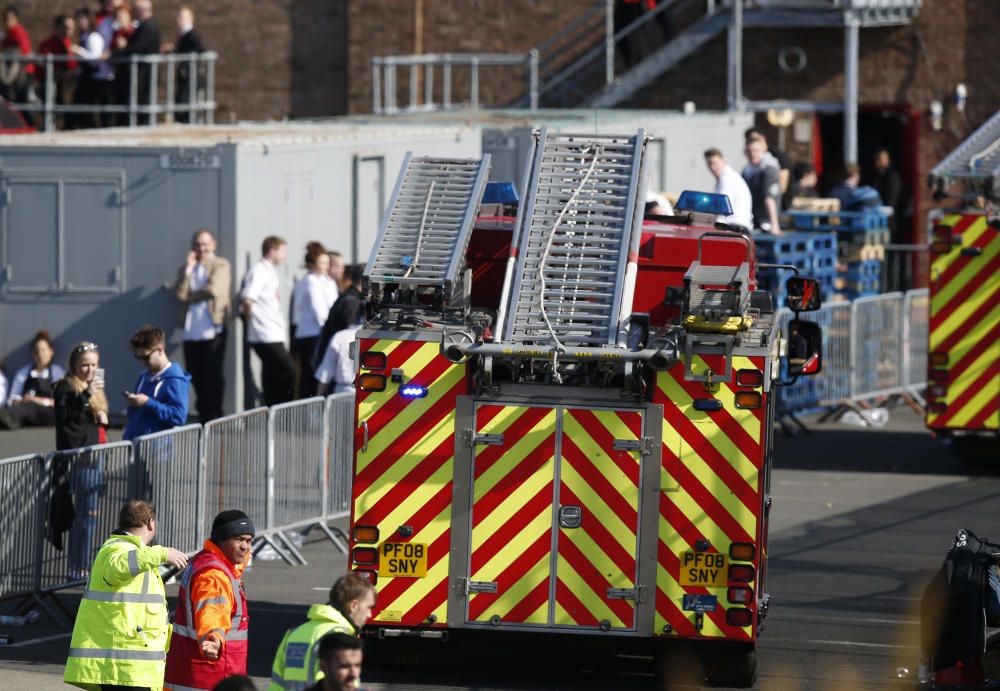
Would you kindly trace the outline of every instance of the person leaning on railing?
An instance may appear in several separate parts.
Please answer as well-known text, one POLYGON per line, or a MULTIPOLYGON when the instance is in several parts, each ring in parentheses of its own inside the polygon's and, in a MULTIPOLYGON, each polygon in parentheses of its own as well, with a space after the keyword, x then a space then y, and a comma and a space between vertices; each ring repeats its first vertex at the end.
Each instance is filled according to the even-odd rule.
MULTIPOLYGON (((47 539, 61 550, 63 533, 69 529, 69 580, 78 580, 89 575, 90 550, 97 524, 98 503, 101 481, 100 465, 91 455, 84 459, 77 455, 57 455, 53 462, 47 524, 47 539), (70 468, 70 458, 75 460, 70 468)), ((55 405, 56 443, 58 450, 77 449, 107 442, 106 429, 108 425, 108 402, 104 393, 104 380, 95 376, 99 365, 99 347, 91 342, 82 342, 73 347, 68 361, 69 373, 55 385, 55 405)))
POLYGON ((171 547, 151 546, 156 530, 156 512, 149 503, 132 499, 122 507, 119 515, 118 528, 105 542, 98 553, 76 617, 64 677, 66 683, 85 689, 108 688, 158 689, 162 686, 169 635, 169 626, 164 586, 157 567, 168 562, 179 569, 187 565, 185 553, 171 547))

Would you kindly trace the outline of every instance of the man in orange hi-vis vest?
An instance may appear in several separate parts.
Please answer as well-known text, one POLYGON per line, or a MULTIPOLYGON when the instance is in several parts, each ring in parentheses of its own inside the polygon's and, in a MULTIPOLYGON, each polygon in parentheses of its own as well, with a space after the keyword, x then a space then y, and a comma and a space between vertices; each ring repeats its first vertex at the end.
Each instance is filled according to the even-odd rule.
POLYGON ((208 691, 227 676, 246 673, 249 618, 246 599, 241 576, 251 557, 251 542, 255 532, 254 524, 244 511, 228 510, 218 514, 214 520, 210 537, 182 574, 164 682, 165 691, 208 691))

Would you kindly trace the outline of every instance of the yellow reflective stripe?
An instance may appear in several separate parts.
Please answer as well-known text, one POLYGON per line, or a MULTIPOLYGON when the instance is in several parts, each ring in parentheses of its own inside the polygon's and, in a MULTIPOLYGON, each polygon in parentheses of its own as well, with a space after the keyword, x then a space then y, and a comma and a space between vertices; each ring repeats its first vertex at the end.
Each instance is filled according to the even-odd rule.
MULTIPOLYGON (((551 505, 544 509, 521 529, 508 543, 507 547, 499 550, 493 557, 472 574, 472 579, 479 581, 494 581, 510 564, 514 557, 537 541, 541 536, 550 532, 552 528, 552 509, 551 505)), ((508 511, 498 510, 491 513, 491 518, 499 519, 480 523, 473 528, 472 549, 473 554, 494 535, 497 530, 505 525, 510 518, 508 511)), ((524 504, 512 498, 507 503, 518 508, 524 504)))
POLYGON ((949 361, 953 365, 957 363, 973 348, 982 342, 988 332, 995 327, 1000 318, 1000 304, 978 323, 968 325, 969 330, 962 334, 961 339, 948 351, 949 361))
MULTIPOLYGON (((1000 249, 1000 243, 995 240, 986 247, 980 259, 970 262, 950 280, 932 295, 931 304, 931 315, 935 314, 950 302, 954 297, 966 284, 1000 249)), ((961 256, 961 248, 973 246, 989 228, 986 217, 982 216, 969 227, 963 234, 962 244, 953 246, 952 252, 944 256, 949 257, 948 266, 943 266, 940 271, 944 271, 961 256)))
MULTIPOLYGON (((942 255, 932 255, 931 270, 932 279, 937 274, 945 271, 960 255, 961 247, 970 245, 978 239, 982 231, 986 229, 987 225, 977 228, 979 222, 973 222, 962 235, 962 245, 953 245, 951 250, 947 253, 942 255)), ((949 215, 941 218, 935 225, 944 225, 953 229, 963 219, 964 215, 949 215)), ((934 232, 930 228, 932 239, 934 232)), ((985 222, 985 216, 981 219, 985 222)))
MULTIPOLYGON (((607 504, 601 494, 589 485, 570 464, 564 462, 561 466, 561 480, 578 498, 588 513, 592 513, 608 531, 619 545, 629 554, 634 554, 636 546, 636 539, 633 526, 627 525, 607 504)), ((637 492, 630 497, 623 495, 622 499, 632 507, 637 506, 637 492)), ((613 480, 609 475, 608 480, 613 480)))
MULTIPOLYGON (((991 299, 996 286, 994 285, 975 291, 973 295, 959 305, 939 327, 932 329, 930 342, 932 351, 938 349, 943 342, 950 337, 952 333, 969 327, 969 319, 977 310, 991 299)), ((995 307, 983 321, 990 321, 996 318, 998 311, 995 307)), ((1000 248, 1000 242, 996 243, 1000 248)))
MULTIPOLYGON (((623 622, 608 605, 602 596, 594 592, 590 586, 579 574, 568 561, 560 556, 557 566, 558 577, 571 593, 586 607, 590 614, 599 620, 608 620, 613 627, 623 628, 630 626, 631 622, 623 622)), ((578 624, 567 612, 566 615, 567 619, 561 621, 557 619, 555 624, 578 624)))
MULTIPOLYGON (((688 592, 659 564, 657 571, 657 585, 674 604, 684 617, 693 622, 695 613, 681 610, 684 593, 688 592)), ((704 616, 702 622, 703 626, 698 635, 704 638, 722 638, 726 636, 710 616, 704 616)), ((658 615, 658 630, 662 630, 663 623, 668 623, 658 615)), ((720 600, 725 600, 724 589, 710 589, 721 594, 720 600)), ((750 633, 752 627, 742 627, 745 632, 750 633)))
MULTIPOLYGON (((612 587, 625 588, 633 588, 633 574, 625 574, 593 539, 590 535, 578 529, 560 529, 560 540, 569 540, 587 559, 598 571, 608 579, 612 587)), ((629 554, 634 556, 636 549, 635 538, 633 540, 629 554)), ((560 575, 562 571, 557 571, 560 575)))
MULTIPOLYGON (((533 427, 516 440, 505 438, 505 445, 510 444, 503 454, 503 460, 496 462, 474 481, 474 503, 488 494, 507 476, 512 467, 534 453, 540 446, 555 434, 556 410, 549 410, 533 427)), ((498 415, 502 420, 486 426, 479 431, 484 434, 500 434, 530 409, 522 407, 508 407, 498 415), (508 410, 515 411, 508 415, 508 410)), ((528 499, 541 488, 537 483, 545 473, 550 481, 555 477, 552 465, 554 458, 554 451, 540 469, 533 474, 530 481, 536 483, 534 491, 524 499, 528 499)), ((490 447, 479 447, 476 452, 477 458, 490 447)), ((522 494, 520 489, 517 494, 522 494)))
MULTIPOLYGON (((550 554, 546 553, 509 588, 496 596, 496 599, 476 621, 486 621, 495 614, 503 618, 516 606, 522 602, 540 583, 547 583, 549 579, 549 572, 550 554)), ((548 606, 540 607, 522 623, 532 623, 543 624, 547 623, 548 606)), ((472 594, 470 598, 470 602, 476 597, 481 597, 481 594, 472 594)))
MULTIPOLYGON (((712 421, 710 414, 704 422, 692 420, 693 424, 716 450, 736 471, 739 476, 756 492, 758 469, 736 444, 712 421)), ((704 414, 693 409, 693 399, 670 374, 660 377, 660 389, 663 395, 675 403, 684 415, 691 420, 692 414, 700 417, 704 414)), ((670 428, 669 423, 665 418, 663 427, 670 428)), ((759 430, 752 437, 759 440, 759 430)), ((720 391, 728 388, 724 386, 719 386, 720 391)), ((735 408, 726 408, 733 413, 735 408)), ((690 449, 690 444, 685 444, 686 449, 690 449)))
MULTIPOLYGON (((358 499, 357 504, 361 512, 355 515, 362 516, 363 512, 376 505, 385 495, 402 481, 418 466, 423 463, 432 452, 454 433, 454 413, 449 413, 393 462, 358 499)), ((359 473, 360 471, 360 453, 359 455, 359 473)), ((413 505, 409 504, 411 512, 413 505)))
MULTIPOLYGON (((452 458, 444 463, 425 481, 419 485, 415 485, 412 493, 389 513, 379 524, 380 535, 390 535, 401 525, 406 524, 415 511, 415 507, 423 506, 445 485, 451 480, 453 472, 452 458)), ((382 476, 358 499, 356 516, 360 516, 377 503, 378 499, 372 499, 373 495, 380 497, 397 485, 399 481, 382 476)), ((418 540, 414 537, 411 541, 429 543, 433 540, 418 540)), ((434 540, 439 535, 433 535, 434 540)))
MULTIPOLYGON (((405 578, 411 585, 394 600, 386 600, 380 597, 379 603, 382 610, 399 610, 407 612, 440 584, 447 581, 449 560, 446 556, 428 568, 426 577, 418 579, 405 578)), ((450 528, 451 512, 450 507, 445 509, 424 528, 413 536, 412 542, 430 545, 437 541, 443 533, 450 528)), ((433 613, 437 615, 440 623, 446 621, 446 599, 433 613)), ((399 522, 392 524, 384 522, 379 525, 383 534, 388 534, 398 527, 399 522)), ((382 589, 394 579, 390 578, 379 578, 378 588, 382 589)), ((409 511, 412 515, 412 506, 409 511)))
MULTIPOLYGON (((757 517, 718 477, 715 472, 665 420, 663 430, 664 441, 671 448, 680 448, 680 460, 699 480, 704 487, 748 534, 752 536, 756 534, 757 517)), ((698 504, 692 501, 689 509, 684 512, 689 519, 697 525, 706 522, 714 525, 698 504)), ((670 497, 676 501, 680 493, 690 501, 689 497, 682 486, 680 492, 670 492, 670 497)))
MULTIPOLYGON (((357 454, 357 468, 356 473, 360 473, 390 445, 403 435, 406 431, 441 399, 447 395, 455 385, 461 381, 465 375, 463 366, 452 365, 428 387, 428 394, 425 398, 413 399, 394 417, 381 427, 371 429, 368 450, 357 454)), ((375 394, 364 400, 362 404, 367 403, 376 396, 381 399, 377 406, 367 410, 359 410, 359 420, 368 420, 375 411, 376 407, 380 407, 398 394, 394 390, 375 394)), ((428 349, 422 349, 413 358, 419 358, 428 349)), ((409 364, 414 361, 412 357, 405 368, 409 373, 409 364)), ((423 365, 419 365, 413 372, 419 372, 423 365)), ((436 353, 437 345, 431 354, 436 353)), ((441 427, 440 422, 436 429, 441 427)))

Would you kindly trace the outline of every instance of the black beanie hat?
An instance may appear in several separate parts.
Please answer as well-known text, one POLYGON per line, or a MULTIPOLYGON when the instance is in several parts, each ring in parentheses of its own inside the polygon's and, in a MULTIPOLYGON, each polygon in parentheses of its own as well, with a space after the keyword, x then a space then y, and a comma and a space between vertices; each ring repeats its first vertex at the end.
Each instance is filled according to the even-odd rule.
POLYGON ((247 514, 239 510, 227 510, 219 513, 214 519, 210 536, 212 541, 218 543, 230 537, 248 534, 252 536, 256 534, 255 527, 252 521, 247 514))

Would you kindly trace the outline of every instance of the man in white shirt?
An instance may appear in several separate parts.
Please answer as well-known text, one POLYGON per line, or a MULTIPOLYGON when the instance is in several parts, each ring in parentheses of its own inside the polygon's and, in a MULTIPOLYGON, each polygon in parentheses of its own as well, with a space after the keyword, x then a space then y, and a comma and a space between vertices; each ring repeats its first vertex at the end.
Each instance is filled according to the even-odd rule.
POLYGON ((180 314, 185 365, 191 376, 196 395, 200 421, 204 423, 222 416, 225 381, 223 377, 224 360, 227 337, 226 325, 230 304, 231 282, 231 269, 228 260, 215 255, 216 241, 209 229, 201 228, 192 236, 192 249, 188 254, 186 264, 181 267, 174 290, 176 296, 184 306, 180 314))
POLYGON ((720 150, 712 148, 705 151, 704 155, 708 168, 716 179, 715 193, 728 195, 733 211, 732 216, 717 216, 717 221, 741 227, 749 233, 753 228, 752 205, 751 191, 743 177, 727 164, 720 150))
POLYGON ((318 383, 317 394, 322 395, 354 390, 354 382, 355 370, 353 361, 350 356, 350 346, 362 324, 358 324, 336 332, 332 338, 320 365, 316 370, 315 377, 318 383))
POLYGON ((243 318, 246 324, 247 341, 261 360, 262 395, 267 406, 292 400, 295 375, 294 364, 286 348, 287 323, 281 307, 280 282, 277 268, 285 261, 287 246, 282 237, 268 236, 262 243, 262 259, 256 263, 244 277, 240 295, 243 318))

